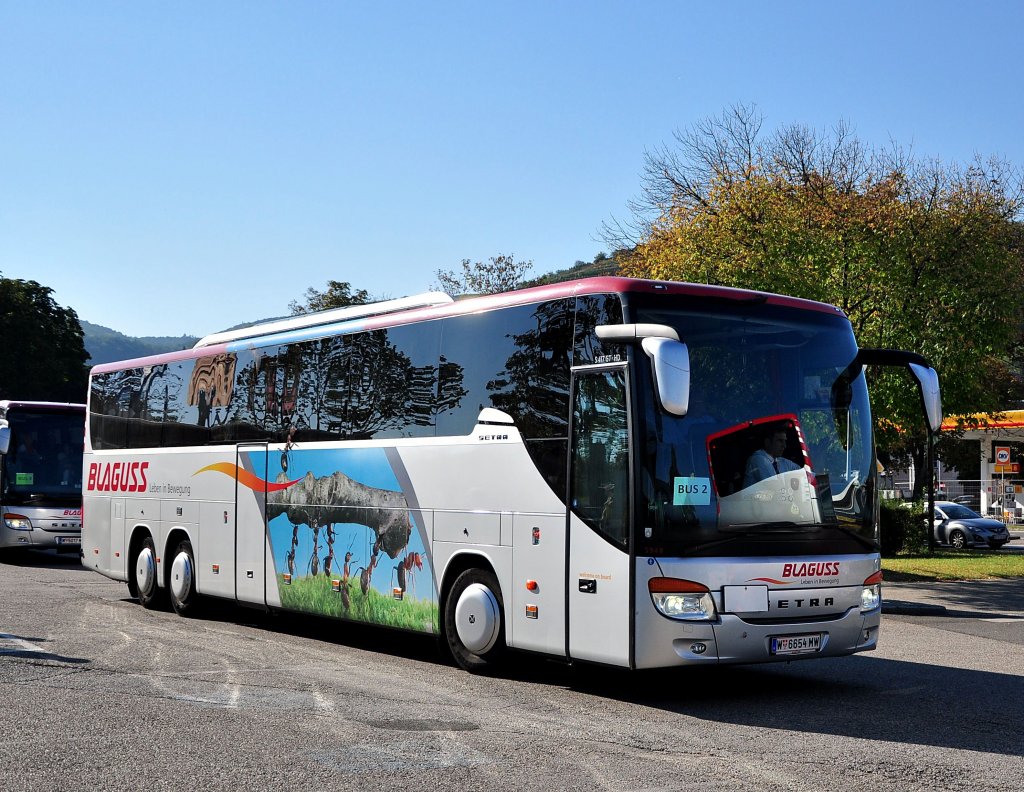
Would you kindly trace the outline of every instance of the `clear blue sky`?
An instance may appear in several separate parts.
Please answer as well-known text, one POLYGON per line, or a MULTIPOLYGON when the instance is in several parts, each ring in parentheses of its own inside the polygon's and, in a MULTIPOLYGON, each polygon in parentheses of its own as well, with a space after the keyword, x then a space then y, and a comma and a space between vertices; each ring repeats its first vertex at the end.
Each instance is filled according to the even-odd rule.
POLYGON ((626 202, 639 191, 644 151, 671 140, 673 132, 737 103, 756 103, 768 129, 794 121, 823 129, 845 118, 867 144, 911 144, 918 155, 959 162, 994 153, 1024 166, 1024 108, 1020 85, 1024 3, 908 2, 515 2, 57 2, 0 0, 0 273, 40 281, 83 318, 134 335, 206 334, 241 322, 284 314, 289 301, 333 278, 390 298, 425 291, 437 270, 503 253, 535 261, 535 275, 567 267, 602 251, 601 222, 626 215, 626 202))

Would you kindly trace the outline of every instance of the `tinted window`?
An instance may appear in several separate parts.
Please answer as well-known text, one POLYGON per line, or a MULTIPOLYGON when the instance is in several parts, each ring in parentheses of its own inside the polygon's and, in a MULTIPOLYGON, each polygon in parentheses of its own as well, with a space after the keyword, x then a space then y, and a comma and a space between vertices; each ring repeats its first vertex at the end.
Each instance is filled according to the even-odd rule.
POLYGON ((94 381, 91 408, 94 413, 91 417, 91 431, 93 447, 105 449, 127 447, 128 424, 130 420, 141 371, 137 369, 130 369, 125 371, 109 373, 97 376, 94 381))
POLYGON ((942 511, 937 513, 937 518, 942 518, 943 511, 947 519, 975 519, 981 516, 967 507, 957 504, 948 504, 942 507, 942 511))
POLYGON ((442 369, 441 411, 438 416, 438 433, 444 435, 465 435, 472 431, 482 408, 492 407, 510 414, 525 439, 562 438, 567 437, 572 319, 569 300, 560 300, 536 305, 520 306, 444 320, 441 363, 442 369))
MULTIPOLYGON (((402 326, 324 340, 304 350, 299 426, 319 434, 326 432, 331 438, 346 439, 393 438, 431 436, 434 432, 435 399, 439 383, 437 362, 441 328, 439 321, 421 324, 402 326)), ((458 376, 450 375, 453 380, 449 387, 458 389, 458 376)))
POLYGON ((51 504, 80 502, 81 486, 84 417, 81 412, 70 413, 21 407, 9 410, 6 414, 11 433, 9 449, 0 466, 1 486, 6 500, 11 504, 30 504, 42 495, 51 504))
MULTIPOLYGON (((194 366, 202 361, 184 360, 143 368, 140 380, 142 410, 140 416, 133 420, 128 430, 128 446, 134 448, 189 444, 206 444, 209 440, 209 434, 205 429, 209 420, 209 409, 200 411, 195 404, 197 397, 191 383, 194 366)), ((202 397, 204 408, 208 403, 204 393, 202 397)))
POLYGON ((483 408, 493 407, 510 415, 524 438, 526 447, 539 471, 559 499, 565 499, 568 440, 569 390, 573 325, 573 300, 559 300, 539 304, 520 306, 443 320, 437 428, 440 435, 466 435, 472 431, 483 408))
POLYGON ((573 415, 573 462, 571 503, 573 511, 589 525, 616 544, 624 547, 628 534, 629 494, 629 443, 624 370, 590 372, 577 376, 573 415))
POLYGON ((308 442, 319 440, 432 436, 437 407, 456 400, 462 396, 461 373, 453 367, 446 368, 447 381, 440 385, 437 364, 441 323, 434 322, 322 339, 234 354, 225 353, 95 376, 92 383, 91 422, 94 449, 201 445, 255 440, 308 442))
POLYGON ((91 442, 94 449, 139 448, 209 444, 213 442, 234 442, 233 433, 224 430, 233 420, 233 410, 237 411, 237 400, 234 389, 237 360, 235 355, 222 354, 190 360, 185 360, 96 375, 92 380, 90 407, 91 442))
POLYGON ((643 554, 756 555, 819 552, 857 552, 871 549, 877 540, 873 511, 875 481, 870 412, 863 375, 851 381, 843 376, 857 352, 849 324, 843 317, 783 307, 752 304, 721 307, 711 302, 703 311, 652 298, 646 306, 637 299, 635 321, 672 325, 689 347, 691 382, 689 412, 682 418, 665 413, 655 402, 649 363, 640 359, 637 366, 639 550, 643 554), (781 435, 780 445, 768 448, 769 435, 781 435))
POLYGON ((617 295, 591 295, 577 298, 574 338, 574 357, 573 364, 577 366, 599 363, 617 362, 625 359, 625 351, 622 344, 606 344, 596 337, 595 328, 600 325, 614 325, 623 323, 622 304, 617 295))

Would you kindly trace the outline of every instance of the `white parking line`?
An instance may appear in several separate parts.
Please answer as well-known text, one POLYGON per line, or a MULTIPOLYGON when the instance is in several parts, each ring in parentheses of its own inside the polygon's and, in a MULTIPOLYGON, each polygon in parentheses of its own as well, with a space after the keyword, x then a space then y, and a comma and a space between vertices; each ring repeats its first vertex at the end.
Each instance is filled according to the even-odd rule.
POLYGON ((0 633, 0 655, 7 654, 12 654, 29 651, 28 652, 44 653, 45 650, 29 642, 10 634, 0 633))

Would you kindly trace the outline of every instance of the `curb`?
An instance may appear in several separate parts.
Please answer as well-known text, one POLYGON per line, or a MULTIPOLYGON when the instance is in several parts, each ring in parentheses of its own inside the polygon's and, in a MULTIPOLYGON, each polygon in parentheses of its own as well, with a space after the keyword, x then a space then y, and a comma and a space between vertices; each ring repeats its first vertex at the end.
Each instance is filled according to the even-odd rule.
POLYGON ((889 600, 883 600, 882 605, 882 614, 925 616, 939 616, 946 615, 947 611, 946 606, 907 601, 889 600))

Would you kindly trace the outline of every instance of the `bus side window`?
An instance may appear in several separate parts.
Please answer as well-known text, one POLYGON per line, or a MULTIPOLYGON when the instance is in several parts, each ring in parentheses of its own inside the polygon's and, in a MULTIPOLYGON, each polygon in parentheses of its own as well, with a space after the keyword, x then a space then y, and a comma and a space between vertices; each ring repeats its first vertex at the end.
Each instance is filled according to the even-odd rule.
POLYGON ((573 417, 573 457, 571 502, 573 511, 589 525, 618 545, 625 545, 628 534, 628 511, 629 507, 628 484, 628 452, 629 444, 624 371, 617 370, 583 374, 576 377, 573 417))

